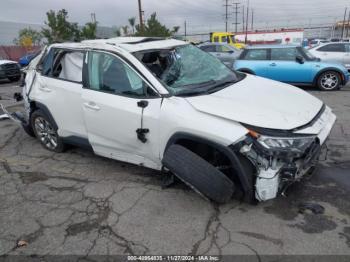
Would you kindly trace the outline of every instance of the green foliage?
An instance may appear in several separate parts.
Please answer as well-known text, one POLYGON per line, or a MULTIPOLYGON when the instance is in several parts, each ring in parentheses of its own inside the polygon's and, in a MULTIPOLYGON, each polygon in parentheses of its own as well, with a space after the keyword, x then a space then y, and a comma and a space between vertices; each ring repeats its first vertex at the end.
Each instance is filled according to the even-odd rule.
POLYGON ((18 38, 15 38, 13 42, 17 45, 26 46, 28 42, 31 45, 40 45, 41 42, 43 37, 40 32, 37 31, 29 27, 27 28, 21 29, 18 33, 18 38))
POLYGON ((118 37, 122 36, 121 35, 121 28, 120 27, 116 27, 115 32, 114 30, 114 35, 118 37))
POLYGON ((90 23, 86 23, 84 27, 82 28, 81 33, 81 38, 86 39, 96 39, 97 23, 98 22, 88 22, 90 23))
POLYGON ((127 24, 126 26, 122 26, 123 35, 126 36, 129 34, 128 30, 129 28, 127 24))
POLYGON ((45 23, 48 28, 42 28, 42 34, 48 41, 48 43, 60 42, 69 41, 80 41, 80 32, 78 28, 78 23, 72 23, 67 21, 68 17, 68 12, 64 9, 57 12, 51 10, 47 12, 47 20, 45 23))
POLYGON ((180 27, 174 27, 173 30, 168 29, 165 25, 163 25, 158 21, 156 17, 156 13, 153 13, 149 19, 146 22, 143 29, 139 25, 135 25, 136 31, 135 35, 139 36, 160 37, 169 37, 178 31, 180 27))
POLYGON ((132 33, 135 34, 135 28, 136 18, 134 17, 132 17, 128 19, 129 23, 129 25, 130 25, 132 29, 132 33))

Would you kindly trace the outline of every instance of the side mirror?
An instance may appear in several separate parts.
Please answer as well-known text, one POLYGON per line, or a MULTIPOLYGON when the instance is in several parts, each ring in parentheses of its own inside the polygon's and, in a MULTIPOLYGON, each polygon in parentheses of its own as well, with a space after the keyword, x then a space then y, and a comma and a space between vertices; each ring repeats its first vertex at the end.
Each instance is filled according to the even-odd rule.
POLYGON ((296 56, 296 61, 301 64, 303 64, 305 62, 303 57, 299 55, 296 56))

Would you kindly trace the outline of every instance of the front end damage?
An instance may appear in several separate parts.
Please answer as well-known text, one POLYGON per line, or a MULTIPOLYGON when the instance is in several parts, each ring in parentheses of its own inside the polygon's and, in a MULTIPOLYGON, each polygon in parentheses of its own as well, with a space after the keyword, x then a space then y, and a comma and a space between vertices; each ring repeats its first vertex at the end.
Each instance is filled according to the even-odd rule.
POLYGON ((234 150, 245 156, 255 167, 256 171, 255 194, 255 198, 260 201, 264 201, 275 198, 279 194, 283 195, 288 187, 293 183, 300 180, 306 174, 311 173, 318 161, 322 151, 325 147, 325 142, 336 120, 336 116, 332 113, 330 108, 324 106, 320 112, 311 123, 295 130, 287 131, 281 131, 258 128, 247 126, 249 132, 246 138, 233 146, 234 150))

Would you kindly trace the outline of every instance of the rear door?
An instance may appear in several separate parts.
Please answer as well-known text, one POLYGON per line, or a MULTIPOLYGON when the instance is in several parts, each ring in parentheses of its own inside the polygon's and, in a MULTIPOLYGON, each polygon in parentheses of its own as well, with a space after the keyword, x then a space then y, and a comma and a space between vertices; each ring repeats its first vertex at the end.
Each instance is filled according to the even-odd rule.
POLYGON ((37 69, 42 72, 36 74, 35 88, 32 89, 30 96, 36 102, 41 105, 42 110, 45 110, 47 114, 51 114, 58 127, 58 134, 62 137, 80 137, 87 138, 87 135, 84 122, 81 104, 82 84, 82 71, 84 56, 84 51, 55 48, 51 48, 43 60, 42 65, 37 69))
POLYGON ((345 44, 345 50, 346 50, 345 54, 343 58, 343 63, 348 70, 350 69, 350 43, 346 43, 348 44, 345 44))
POLYGON ((299 53, 298 49, 294 47, 288 48, 271 48, 271 60, 269 64, 269 75, 271 79, 284 82, 295 83, 308 83, 312 82, 312 69, 311 64, 305 61, 304 63, 299 63, 296 59, 297 55, 303 57, 301 53, 299 53))
POLYGON ((159 155, 159 119, 161 104, 161 99, 148 82, 132 67, 126 62, 117 56, 113 54, 103 52, 91 51, 88 55, 88 59, 84 61, 88 63, 88 79, 84 86, 82 98, 84 117, 88 133, 89 141, 95 152, 100 155, 131 163, 142 165, 153 168, 159 168, 160 164, 159 155))
POLYGON ((346 53, 345 43, 331 43, 326 45, 325 45, 316 49, 318 53, 318 54, 315 55, 323 60, 328 61, 334 62, 343 63, 344 63, 344 57, 346 53))
POLYGON ((269 59, 269 50, 267 49, 257 49, 253 48, 255 49, 247 49, 240 59, 244 59, 244 63, 239 63, 245 68, 239 68, 242 69, 248 69, 252 71, 257 75, 263 77, 268 77, 268 66, 270 62, 269 59))

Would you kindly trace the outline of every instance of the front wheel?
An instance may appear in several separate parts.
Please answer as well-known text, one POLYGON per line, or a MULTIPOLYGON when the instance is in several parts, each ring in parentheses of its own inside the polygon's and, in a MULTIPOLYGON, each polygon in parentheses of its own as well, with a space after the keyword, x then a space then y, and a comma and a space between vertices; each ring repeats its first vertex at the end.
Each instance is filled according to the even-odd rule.
POLYGON ((50 120, 41 110, 36 110, 38 111, 33 112, 31 116, 31 125, 34 131, 35 136, 36 136, 44 148, 45 148, 51 151, 58 152, 63 152, 65 148, 65 145, 62 140, 59 136, 56 129, 53 126, 53 125, 50 120))
POLYGON ((21 76, 17 76, 13 77, 9 77, 9 80, 12 82, 16 82, 20 80, 21 78, 21 76))
POLYGON ((317 85, 320 90, 325 91, 333 91, 339 89, 339 88, 341 84, 341 77, 339 73, 332 71, 326 71, 319 76, 317 80, 317 85))

